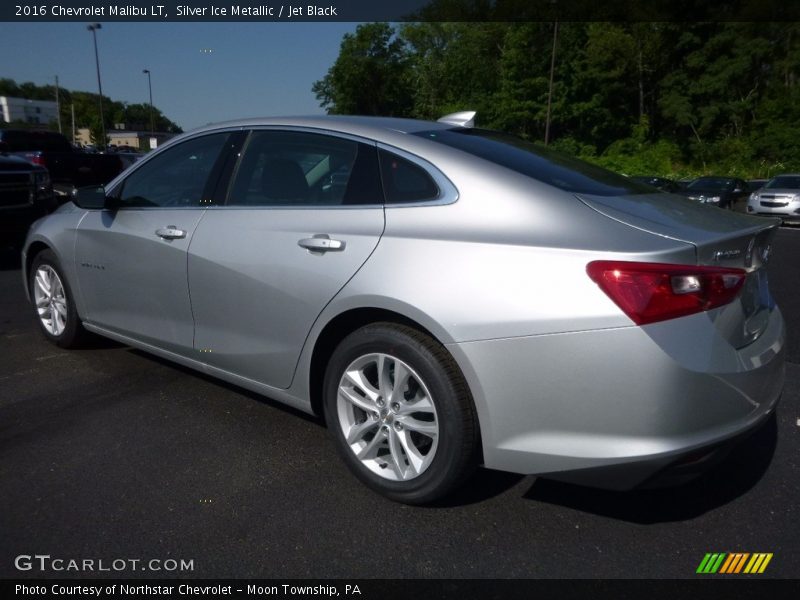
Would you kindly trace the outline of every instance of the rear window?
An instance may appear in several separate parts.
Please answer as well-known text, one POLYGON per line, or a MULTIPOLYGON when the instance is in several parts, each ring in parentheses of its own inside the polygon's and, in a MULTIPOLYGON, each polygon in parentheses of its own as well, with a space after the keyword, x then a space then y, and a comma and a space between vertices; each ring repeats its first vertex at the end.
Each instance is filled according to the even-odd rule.
POLYGON ((455 148, 555 187, 569 192, 608 196, 653 193, 652 188, 618 174, 505 133, 478 129, 452 129, 419 132, 412 134, 455 148))

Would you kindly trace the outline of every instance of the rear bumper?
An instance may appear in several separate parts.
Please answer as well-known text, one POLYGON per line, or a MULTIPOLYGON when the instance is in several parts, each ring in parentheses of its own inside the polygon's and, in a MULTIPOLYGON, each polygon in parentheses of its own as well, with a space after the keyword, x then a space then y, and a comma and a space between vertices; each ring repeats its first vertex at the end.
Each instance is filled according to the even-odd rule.
POLYGON ((754 343, 737 350, 718 334, 711 312, 646 326, 464 343, 447 346, 461 365, 473 393, 480 421, 486 467, 527 474, 535 474, 610 489, 629 489, 642 484, 661 471, 680 462, 703 466, 705 454, 719 456, 729 445, 764 422, 774 410, 783 387, 785 343, 784 321, 777 307, 771 311, 767 328, 754 343))

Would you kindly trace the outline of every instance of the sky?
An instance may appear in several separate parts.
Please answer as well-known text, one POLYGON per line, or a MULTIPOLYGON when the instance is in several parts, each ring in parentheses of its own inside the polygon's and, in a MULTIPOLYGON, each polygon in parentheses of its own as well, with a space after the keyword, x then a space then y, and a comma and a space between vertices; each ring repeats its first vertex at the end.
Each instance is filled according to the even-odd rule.
MULTIPOLYGON (((154 105, 186 131, 212 122, 259 116, 308 115, 324 113, 311 90, 312 84, 323 77, 336 59, 343 34, 355 31, 357 24, 332 22, 318 23, 136 23, 111 22, 103 24, 97 35, 103 94, 117 101, 144 103, 149 102, 146 69, 151 71, 154 105)), ((53 84, 58 74, 60 86, 73 90, 98 92, 92 35, 83 23, 0 23, 0 78, 11 78, 19 83, 30 81, 38 85, 53 84)))

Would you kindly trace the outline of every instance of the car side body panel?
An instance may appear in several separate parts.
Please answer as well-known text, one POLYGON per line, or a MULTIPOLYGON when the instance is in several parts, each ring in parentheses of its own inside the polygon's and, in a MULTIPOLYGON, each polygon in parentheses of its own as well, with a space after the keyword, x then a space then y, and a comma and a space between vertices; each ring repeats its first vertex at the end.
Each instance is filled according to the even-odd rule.
POLYGON ((384 227, 384 212, 382 206, 304 210, 284 208, 257 208, 229 207, 209 209, 199 226, 189 249, 188 270, 195 327, 195 352, 206 364, 282 389, 289 388, 305 339, 320 312, 367 260, 377 244, 384 227), (312 251, 300 246, 299 241, 321 235, 343 243, 343 249, 323 252, 312 251))

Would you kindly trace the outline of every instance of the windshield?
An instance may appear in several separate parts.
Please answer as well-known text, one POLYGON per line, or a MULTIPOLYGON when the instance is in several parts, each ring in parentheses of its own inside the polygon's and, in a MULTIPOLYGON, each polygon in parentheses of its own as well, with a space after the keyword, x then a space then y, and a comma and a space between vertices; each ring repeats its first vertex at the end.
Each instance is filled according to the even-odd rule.
POLYGON ((488 130, 456 129, 417 132, 413 134, 460 150, 566 191, 604 196, 611 196, 654 193, 653 188, 607 170, 527 141, 512 135, 488 130))
POLYGON ((702 189, 724 191, 732 189, 735 184, 734 180, 727 178, 718 178, 708 177, 706 178, 699 178, 687 186, 687 189, 702 189))
POLYGON ((795 176, 778 176, 769 181, 764 187, 772 189, 800 189, 800 175, 795 176))

